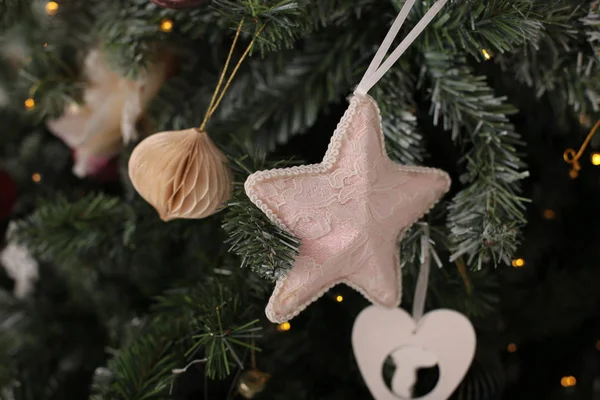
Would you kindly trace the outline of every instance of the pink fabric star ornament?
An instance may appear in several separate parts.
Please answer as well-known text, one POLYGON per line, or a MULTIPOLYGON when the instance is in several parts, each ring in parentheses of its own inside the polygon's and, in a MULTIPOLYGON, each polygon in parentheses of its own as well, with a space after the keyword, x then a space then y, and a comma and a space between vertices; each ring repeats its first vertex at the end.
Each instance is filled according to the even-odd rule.
POLYGON ((336 284, 343 283, 357 290, 373 303, 387 307, 398 307, 401 297, 401 278, 398 243, 408 228, 429 211, 450 188, 450 177, 443 171, 430 168, 398 165, 388 157, 385 148, 379 108, 371 96, 358 94, 350 98, 350 105, 334 133, 323 161, 319 164, 257 172, 246 180, 245 189, 250 199, 276 224, 301 240, 300 250, 290 271, 278 281, 266 309, 267 317, 274 323, 289 321, 336 284))

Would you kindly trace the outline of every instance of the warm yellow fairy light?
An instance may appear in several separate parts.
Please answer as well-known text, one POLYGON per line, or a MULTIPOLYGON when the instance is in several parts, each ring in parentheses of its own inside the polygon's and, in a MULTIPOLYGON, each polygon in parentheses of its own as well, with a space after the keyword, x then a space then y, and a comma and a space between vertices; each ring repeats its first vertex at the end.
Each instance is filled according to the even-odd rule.
POLYGON ((552 220, 556 218, 556 213, 554 210, 550 209, 546 209, 543 213, 544 218, 548 220, 552 220))
POLYGON ((160 24, 160 30, 167 33, 172 31, 174 25, 172 20, 168 19, 163 19, 160 24))
POLYGON ((482 49, 481 51, 483 55, 486 60, 490 60, 492 57, 490 53, 485 49, 482 49))
POLYGON ((33 109, 35 106, 35 102, 33 98, 29 98, 25 100, 24 104, 27 109, 33 109))
POLYGON ((513 343, 510 343, 507 347, 508 352, 511 353, 515 353, 517 350, 517 345, 513 343))
POLYGON ((282 332, 287 331, 289 331, 291 328, 291 326, 289 322, 284 322, 278 326, 278 330, 282 332))
POLYGON ((577 382, 576 378, 573 376, 566 376, 561 378, 561 385, 566 388, 575 386, 577 382))
POLYGON ((524 266, 525 265, 525 261, 521 258, 519 258, 512 261, 512 266, 515 267, 519 268, 524 266))
POLYGON ((59 4, 57 2, 53 1, 50 1, 46 3, 45 9, 48 15, 52 16, 56 14, 57 13, 59 8, 59 4))
POLYGON ((336 301, 340 303, 343 301, 343 296, 339 295, 336 297, 336 301))
POLYGON ((593 152, 591 156, 591 160, 592 164, 596 166, 600 165, 600 152, 593 152))
POLYGON ((34 173, 32 176, 32 181, 36 183, 39 183, 40 182, 42 178, 41 179, 41 174, 37 173, 34 173))

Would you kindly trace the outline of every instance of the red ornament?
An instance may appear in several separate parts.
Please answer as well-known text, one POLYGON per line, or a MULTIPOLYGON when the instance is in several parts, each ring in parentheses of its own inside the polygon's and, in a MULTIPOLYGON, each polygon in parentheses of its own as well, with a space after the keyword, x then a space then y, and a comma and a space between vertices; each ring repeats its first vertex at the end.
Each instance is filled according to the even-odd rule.
POLYGON ((212 1, 210 0, 150 0, 154 3, 162 7, 174 9, 178 9, 198 6, 208 4, 212 1))
POLYGON ((0 220, 7 218, 11 213, 15 203, 17 199, 17 188, 16 184, 10 175, 4 171, 0 169, 0 220))

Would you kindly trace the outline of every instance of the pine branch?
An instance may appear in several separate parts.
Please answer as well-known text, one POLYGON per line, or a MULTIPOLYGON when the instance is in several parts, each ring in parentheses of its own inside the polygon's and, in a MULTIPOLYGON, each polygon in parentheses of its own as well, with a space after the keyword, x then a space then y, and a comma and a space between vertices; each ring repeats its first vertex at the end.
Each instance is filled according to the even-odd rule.
POLYGON ((374 96, 378 101, 382 117, 382 123, 386 142, 386 146, 389 156, 396 161, 408 165, 418 165, 422 163, 425 153, 423 136, 418 132, 417 119, 414 114, 415 106, 413 99, 416 83, 411 77, 410 73, 400 65, 391 70, 374 89, 374 96))
POLYGON ((14 100, 10 106, 17 106, 19 111, 24 111, 23 102, 27 97, 35 100, 35 108, 26 112, 27 118, 55 117, 61 114, 65 106, 79 97, 80 83, 78 73, 80 50, 89 47, 90 28, 94 23, 93 9, 101 0, 89 0, 84 3, 72 0, 61 1, 57 15, 48 15, 45 10, 45 2, 23 0, 17 8, 18 14, 13 21, 14 26, 4 33, 0 27, 0 58, 7 58, 10 62, 10 67, 4 70, 19 75, 19 79, 13 77, 8 87, 14 100), (10 47, 19 49, 16 54, 11 54, 10 47))
POLYGON ((118 0, 119 5, 111 4, 100 5, 95 9, 98 15, 95 30, 107 58, 123 76, 135 78, 139 72, 157 58, 165 54, 165 43, 172 42, 172 48, 177 48, 177 43, 192 36, 198 36, 203 34, 207 25, 214 21, 214 14, 205 12, 203 8, 195 8, 183 12, 162 8, 151 2, 143 0, 118 0), (173 32, 163 32, 160 28, 162 20, 170 20, 173 24, 173 32))
POLYGON ((268 166, 258 160, 265 159, 258 156, 254 160, 244 157, 232 160, 237 182, 233 198, 229 203, 222 226, 229 237, 226 242, 231 246, 229 250, 242 258, 241 267, 247 267, 265 279, 276 280, 283 276, 292 266, 294 260, 298 253, 300 244, 299 240, 273 224, 262 211, 255 206, 246 195, 243 184, 252 171, 259 169, 265 169, 281 167, 278 162, 268 166))
POLYGON ((264 278, 275 281, 286 274, 292 266, 299 245, 299 241, 286 232, 274 226, 257 207, 253 205, 242 190, 237 190, 233 198, 228 205, 229 209, 224 221, 223 228, 230 236, 227 243, 231 244, 230 250, 242 258, 241 267, 248 267, 264 278))
POLYGON ((594 48, 598 35, 598 27, 593 2, 590 9, 577 4, 571 5, 569 14, 563 12, 562 19, 563 23, 546 25, 545 34, 537 44, 527 43, 511 52, 498 57, 497 61, 506 73, 514 76, 516 81, 534 89, 537 97, 547 96, 553 104, 557 105, 556 109, 561 111, 566 103, 577 113, 597 112, 599 108, 600 98, 600 67, 597 52, 594 48))
POLYGON ((506 116, 516 111, 504 99, 496 97, 486 83, 484 77, 474 76, 464 59, 459 57, 451 58, 443 53, 427 53, 425 59, 426 71, 433 84, 432 95, 432 112, 436 123, 442 116, 444 128, 452 130, 453 139, 470 146, 462 160, 466 165, 466 172, 460 179, 467 187, 457 194, 449 208, 449 226, 455 246, 451 259, 456 260, 459 256, 468 255, 468 263, 479 270, 485 263, 509 263, 519 242, 519 228, 525 224, 524 209, 525 198, 520 197, 520 181, 528 175, 523 171, 524 165, 518 154, 518 148, 523 144, 506 116))
POLYGON ((372 12, 371 8, 381 6, 376 0, 324 0, 322 1, 309 1, 305 2, 309 14, 311 19, 314 23, 316 28, 335 25, 339 26, 351 22, 358 17, 372 12))
POLYGON ((567 52, 554 48, 551 43, 545 41, 539 53, 532 54, 529 50, 525 52, 528 57, 523 57, 521 53, 512 54, 499 60, 505 72, 512 73, 515 78, 516 82, 524 84, 532 88, 535 92, 536 97, 541 98, 545 96, 561 110, 566 104, 573 112, 581 113, 597 112, 600 108, 600 63, 595 55, 575 51, 567 52), (541 57, 542 54, 551 55, 548 57, 541 57))
MULTIPOLYGON (((420 224, 416 224, 405 233, 400 245, 400 252, 401 256, 400 261, 402 268, 408 270, 416 277, 420 268, 422 248, 421 241, 424 234, 423 226, 420 224)), ((449 247, 448 236, 445 227, 441 226, 429 225, 430 237, 430 248, 432 265, 443 266, 442 257, 437 253, 449 247)), ((429 219, 433 220, 437 219, 440 215, 430 215, 429 219)), ((434 214, 443 207, 432 210, 434 214)))
POLYGON ((61 115, 67 106, 74 103, 81 95, 81 83, 78 77, 74 75, 74 66, 69 66, 63 62, 59 63, 49 58, 53 57, 52 53, 41 54, 37 53, 31 62, 20 71, 20 77, 15 88, 19 101, 12 104, 18 105, 27 118, 34 118, 39 121, 46 117, 55 118, 61 115), (34 109, 28 110, 22 106, 27 98, 32 98, 35 102, 34 109))
MULTIPOLYGON (((447 308, 456 310, 466 315, 470 318, 476 318, 489 317, 499 310, 499 292, 500 288, 498 280, 493 271, 485 269, 478 271, 471 271, 462 267, 463 259, 458 259, 455 263, 439 268, 434 260, 437 255, 432 248, 432 260, 429 287, 427 297, 427 309, 447 308)), ((403 303, 411 305, 414 298, 414 290, 416 286, 420 263, 418 259, 413 263, 403 266, 404 287, 403 296, 403 303)), ((437 246, 441 248, 440 241, 434 241, 437 246)), ((420 242, 420 235, 416 235, 420 242)))
POLYGON ((262 336, 262 329, 256 316, 256 309, 248 303, 248 298, 233 293, 238 291, 230 283, 223 280, 215 280, 202 286, 189 290, 174 291, 161 297, 156 307, 156 323, 163 320, 173 314, 178 314, 183 319, 182 323, 192 328, 193 332, 188 338, 191 343, 186 352, 186 357, 191 361, 205 358, 205 374, 212 379, 223 379, 231 374, 235 368, 244 369, 242 351, 249 349, 260 350, 253 345, 252 341, 262 336))
POLYGON ((68 397, 68 393, 81 395, 81 387, 73 388, 73 377, 85 375, 85 371, 103 361, 103 352, 101 342, 103 334, 102 328, 89 309, 90 304, 88 298, 68 289, 61 278, 54 275, 50 265, 44 264, 40 270, 41 278, 36 287, 36 291, 26 300, 10 299, 3 291, 0 297, 0 315, 3 322, 0 328, 0 336, 3 344, 7 345, 6 352, 0 352, 0 364, 10 369, 10 384, 1 386, 8 397, 20 400, 47 400, 68 397))
POLYGON ((261 52, 277 50, 283 48, 290 48, 295 41, 310 30, 312 22, 306 13, 311 3, 307 0, 282 0, 276 1, 254 0, 237 1, 227 0, 213 0, 211 7, 220 15, 228 19, 235 25, 243 18, 255 22, 255 27, 248 31, 253 34, 260 26, 266 26, 257 43, 261 52))
POLYGON ((119 252, 126 251, 127 239, 124 222, 132 219, 134 211, 131 207, 117 198, 112 198, 102 194, 97 195, 91 194, 75 202, 70 202, 64 197, 60 197, 53 201, 45 201, 41 203, 34 213, 24 220, 18 222, 15 234, 15 239, 26 246, 36 257, 57 263, 77 263, 83 260, 91 260, 104 257, 116 258, 119 252))
POLYGON ((256 43, 258 49, 262 53, 288 47, 309 28, 308 22, 301 18, 306 12, 299 2, 292 0, 275 1, 249 0, 238 2, 227 0, 213 0, 209 9, 205 7, 194 8, 181 12, 162 8, 145 0, 120 0, 120 7, 112 5, 99 10, 98 31, 105 48, 109 51, 116 66, 127 76, 135 75, 140 69, 157 56, 157 44, 168 42, 171 48, 186 44, 191 40, 205 39, 212 45, 228 47, 239 22, 244 18, 243 36, 248 40, 241 41, 248 43, 249 38, 256 34, 260 27, 265 26, 256 43), (173 23, 173 32, 167 33, 160 31, 160 24, 163 19, 170 19, 173 23))
MULTIPOLYGON (((303 133, 315 123, 320 112, 332 102, 350 93, 352 85, 356 83, 362 67, 357 64, 372 51, 371 30, 368 25, 357 31, 355 21, 341 27, 326 28, 307 38, 301 48, 279 54, 265 61, 250 62, 250 69, 244 76, 239 76, 236 83, 231 89, 223 104, 218 118, 222 121, 220 130, 232 132, 242 132, 253 136, 253 142, 264 149, 273 150, 277 144, 287 143, 291 137, 303 133)), ((370 25, 374 22, 366 17, 360 22, 370 25)))
MULTIPOLYGON (((428 30, 423 43, 426 48, 434 46, 450 53, 465 52, 476 59, 483 61, 486 57, 482 50, 486 50, 490 54, 507 52, 526 42, 536 44, 543 35, 547 24, 569 27, 565 17, 572 6, 565 0, 481 0, 475 1, 463 0, 451 4, 434 23, 432 29, 428 30)), ((423 6, 420 5, 414 17, 419 19, 423 14, 423 6)))
POLYGON ((61 195, 52 200, 41 200, 34 213, 17 223, 15 238, 18 242, 25 244, 36 257, 60 264, 70 264, 91 263, 99 266, 104 259, 118 268, 121 262, 129 260, 132 250, 141 245, 147 245, 156 250, 171 246, 181 240, 211 235, 205 230, 198 230, 197 221, 181 220, 166 224, 160 220, 155 210, 139 197, 129 202, 119 198, 101 194, 91 193, 79 199, 72 201, 61 195))
MULTIPOLYGON (((446 226, 429 225, 430 251, 431 267, 429 288, 427 298, 427 305, 428 309, 447 308, 458 310, 472 318, 489 316, 498 309, 499 298, 498 293, 498 282, 493 272, 486 269, 479 271, 468 271, 461 257, 449 265, 444 262, 447 258, 447 249, 452 247, 446 226)), ((417 224, 408 231, 403 238, 400 249, 401 263, 404 279, 403 301, 411 305, 414 298, 414 290, 417 286, 417 278, 420 272, 421 264, 422 247, 421 242, 424 232, 422 224, 417 224)), ((441 216, 442 207, 434 209, 427 219, 435 221, 441 216)))
POLYGON ((596 56, 600 58, 600 1, 593 1, 590 5, 588 14, 580 20, 586 29, 586 35, 589 42, 593 49, 596 56))
POLYGON ((132 343, 119 350, 116 356, 108 364, 111 379, 95 381, 94 395, 90 399, 105 400, 122 400, 163 399, 168 398, 170 385, 175 377, 172 371, 182 365, 183 359, 174 351, 176 338, 172 337, 172 332, 167 329, 156 328, 132 343))

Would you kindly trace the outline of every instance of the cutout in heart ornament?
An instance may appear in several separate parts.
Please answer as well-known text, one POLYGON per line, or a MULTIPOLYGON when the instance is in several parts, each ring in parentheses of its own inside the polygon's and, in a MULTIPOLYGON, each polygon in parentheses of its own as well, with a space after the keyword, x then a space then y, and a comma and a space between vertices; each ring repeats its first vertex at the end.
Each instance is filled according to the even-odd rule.
POLYGON ((375 400, 408 400, 412 397, 405 397, 414 381, 414 378, 405 373, 406 377, 394 376, 394 389, 404 387, 403 391, 394 390, 396 394, 388 388, 381 373, 386 358, 400 348, 411 347, 424 350, 422 351, 406 351, 401 359, 396 358, 395 362, 410 366, 428 366, 436 363, 439 367, 439 379, 437 385, 427 395, 417 398, 421 400, 444 400, 450 397, 464 377, 474 357, 476 342, 476 336, 473 326, 467 318, 456 311, 441 309, 427 313, 417 322, 405 311, 399 308, 389 309, 376 306, 370 306, 363 310, 356 319, 352 334, 352 343, 356 359, 363 378, 375 400), (402 384, 398 379, 412 379, 413 381, 402 384), (433 355, 436 360, 431 359, 433 355))
POLYGON ((387 387, 395 394, 402 398, 418 398, 430 393, 437 385, 439 378, 439 368, 437 358, 435 355, 419 347, 411 346, 404 346, 394 350, 387 358, 382 371, 387 387))

